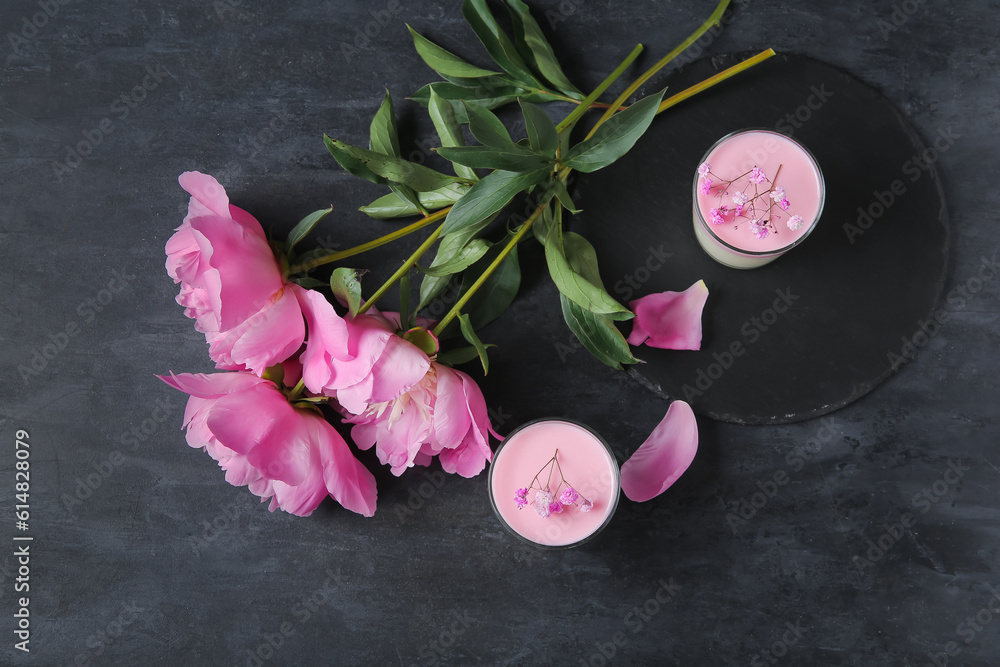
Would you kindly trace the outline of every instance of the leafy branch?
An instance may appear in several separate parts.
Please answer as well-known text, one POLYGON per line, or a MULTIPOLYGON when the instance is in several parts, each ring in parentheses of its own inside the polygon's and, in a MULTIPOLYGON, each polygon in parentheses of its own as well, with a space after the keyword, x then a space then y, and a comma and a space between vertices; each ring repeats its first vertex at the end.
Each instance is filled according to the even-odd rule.
MULTIPOLYGON (((303 258, 289 270, 291 275, 389 242, 439 221, 444 220, 382 287, 362 306, 358 295, 344 289, 345 274, 335 272, 340 296, 351 298, 352 311, 364 312, 398 281, 403 287, 402 304, 409 304, 409 275, 415 269, 423 274, 416 313, 428 307, 454 281, 461 280, 461 295, 433 329, 434 337, 462 334, 471 347, 440 356, 463 362, 478 356, 487 370, 486 348, 475 331, 500 315, 512 301, 521 283, 516 247, 531 235, 543 244, 549 273, 558 290, 564 319, 571 330, 600 361, 614 367, 637 362, 615 322, 634 317, 603 288, 594 247, 580 235, 563 230, 564 212, 578 213, 566 184, 571 171, 590 173, 614 163, 633 147, 658 113, 774 55, 771 49, 664 100, 664 90, 627 105, 625 103, 639 88, 720 20, 730 1, 722 0, 708 20, 683 42, 636 79, 609 105, 597 99, 629 68, 643 48, 638 45, 589 96, 570 83, 539 26, 522 0, 505 0, 513 27, 513 39, 502 30, 484 0, 463 0, 462 13, 496 67, 484 69, 439 46, 408 25, 418 56, 444 80, 421 87, 411 98, 426 108, 442 145, 435 152, 451 163, 454 177, 401 157, 393 100, 387 92, 371 124, 368 149, 324 136, 328 150, 347 172, 377 184, 387 185, 391 191, 360 210, 377 219, 422 215, 422 219, 398 231, 349 250, 303 258), (524 192, 534 197, 533 212, 495 245, 480 235, 503 209, 524 192), (492 109, 518 102, 527 136, 515 140, 492 109), (583 140, 573 143, 570 134, 578 121, 590 109, 605 109, 583 140), (539 103, 572 102, 576 107, 557 125, 539 103), (419 261, 437 243, 437 253, 428 265, 419 261), (478 144, 467 145, 466 128, 478 144)), ((295 243, 305 234, 295 231, 295 243)))

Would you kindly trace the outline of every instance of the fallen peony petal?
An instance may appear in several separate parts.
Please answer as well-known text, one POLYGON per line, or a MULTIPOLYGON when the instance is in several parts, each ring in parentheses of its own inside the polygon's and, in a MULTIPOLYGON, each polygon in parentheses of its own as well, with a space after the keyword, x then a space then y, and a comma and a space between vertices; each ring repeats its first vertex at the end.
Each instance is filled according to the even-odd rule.
POLYGON ((652 499, 666 490, 688 469, 697 452, 698 440, 697 422, 690 406, 685 401, 674 401, 669 407, 665 416, 646 440, 621 467, 621 488, 629 499, 636 502, 642 502, 652 499))
POLYGON ((629 303, 630 308, 635 314, 632 331, 627 340, 630 345, 645 344, 650 347, 663 349, 686 350, 700 350, 702 335, 702 312, 708 296, 708 289, 704 282, 700 280, 685 291, 680 293, 669 291, 645 296, 629 303))

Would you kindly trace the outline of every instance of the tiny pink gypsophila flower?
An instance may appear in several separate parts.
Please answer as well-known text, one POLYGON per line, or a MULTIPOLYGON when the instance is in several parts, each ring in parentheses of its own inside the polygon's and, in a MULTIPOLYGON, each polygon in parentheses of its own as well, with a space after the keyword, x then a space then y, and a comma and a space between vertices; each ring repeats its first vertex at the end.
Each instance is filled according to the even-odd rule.
POLYGON ((699 185, 699 191, 702 195, 706 195, 710 194, 712 186, 712 179, 708 178, 703 178, 699 185))
POLYGON ((547 491, 539 491, 536 492, 534 504, 535 506, 536 512, 540 517, 545 518, 551 514, 552 494, 547 491))
POLYGON ((724 215, 725 209, 720 210, 719 208, 712 208, 710 211, 710 220, 711 224, 716 225, 720 225, 725 222, 724 215))
POLYGON ((698 167, 697 173, 702 176, 706 176, 711 172, 711 167, 709 163, 705 162, 698 167))
POLYGON ((801 229, 804 224, 804 219, 798 215, 794 215, 787 221, 787 225, 790 230, 795 231, 801 229))
POLYGON ((578 492, 572 487, 567 487, 561 494, 559 500, 562 505, 570 505, 574 503, 578 500, 579 496, 578 492))
POLYGON ((758 184, 763 183, 766 179, 766 175, 764 171, 758 167, 754 167, 751 171, 748 179, 750 182, 758 184))
POLYGON ((770 191, 770 198, 774 201, 778 202, 785 198, 786 194, 786 190, 784 186, 779 186, 770 191))

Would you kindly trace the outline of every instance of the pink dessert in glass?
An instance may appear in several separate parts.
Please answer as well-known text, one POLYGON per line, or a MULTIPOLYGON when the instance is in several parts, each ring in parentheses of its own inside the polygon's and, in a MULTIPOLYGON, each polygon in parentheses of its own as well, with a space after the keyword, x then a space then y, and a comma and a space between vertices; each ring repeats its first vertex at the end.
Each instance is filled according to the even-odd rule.
POLYGON ((565 548, 579 545, 595 535, 608 523, 617 505, 620 486, 619 467, 607 444, 589 428, 571 421, 554 419, 530 422, 512 432, 496 452, 490 469, 489 486, 491 501, 500 521, 518 537, 541 548, 565 548), (546 502, 539 505, 539 493, 548 490, 553 506, 546 502))
POLYGON ((820 218, 825 198, 825 185, 821 170, 809 151, 785 135, 769 130, 748 130, 726 135, 708 150, 695 173, 693 192, 694 229, 700 245, 713 259, 727 266, 744 269, 759 267, 772 261, 803 241, 812 231, 820 218))

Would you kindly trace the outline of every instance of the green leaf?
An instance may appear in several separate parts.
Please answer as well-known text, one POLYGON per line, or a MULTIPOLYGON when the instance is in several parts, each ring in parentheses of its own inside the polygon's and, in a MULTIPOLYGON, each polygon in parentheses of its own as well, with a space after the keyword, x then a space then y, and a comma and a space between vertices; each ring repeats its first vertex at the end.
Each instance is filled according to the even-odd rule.
POLYGON ((559 291, 587 310, 617 320, 629 319, 635 316, 620 304, 602 288, 596 266, 596 252, 592 262, 579 241, 593 249, 583 237, 567 232, 564 236, 565 251, 556 243, 548 242, 545 246, 545 255, 550 274, 559 291), (573 263, 566 257, 571 248, 574 259, 573 263), (575 235, 580 241, 569 240, 575 235))
POLYGON ((447 261, 439 264, 436 263, 430 267, 417 267, 427 275, 437 277, 449 276, 461 272, 480 259, 490 248, 492 244, 485 240, 476 238, 472 240, 447 261))
POLYGON ((563 247, 564 253, 572 269, 579 274, 586 280, 596 286, 603 288, 603 282, 599 272, 597 254, 591 243, 581 235, 574 232, 566 232, 563 236, 563 247))
POLYGON ((361 287, 358 270, 342 267, 334 270, 330 278, 330 287, 335 297, 342 303, 347 306, 351 317, 356 314, 361 304, 361 287))
POLYGON ((470 64, 454 54, 435 44, 415 31, 412 27, 407 24, 408 29, 414 41, 414 45, 418 53, 428 66, 435 71, 443 75, 467 78, 487 76, 498 74, 498 72, 482 69, 470 64))
POLYGON ((370 171, 387 180, 407 186, 419 192, 436 190, 452 183, 462 183, 462 179, 446 175, 419 164, 396 157, 385 155, 350 145, 338 140, 332 139, 324 135, 324 139, 333 154, 334 148, 347 153, 360 162, 370 171))
POLYGON ((554 193, 557 199, 562 206, 572 214, 576 214, 580 212, 580 210, 575 208, 575 204, 572 199, 569 193, 565 182, 560 179, 553 179, 551 186, 554 193))
MULTIPOLYGON (((448 262, 461 253, 465 246, 481 232, 496 216, 492 216, 482 221, 441 237, 435 258, 430 267, 436 269, 448 262)), ((437 276, 425 275, 420 288, 420 304, 416 312, 422 311, 434 299, 440 295, 451 281, 451 276, 437 276)))
POLYGON ((347 171, 353 175, 364 179, 379 185, 386 183, 386 179, 373 172, 366 164, 352 153, 341 146, 340 142, 336 142, 324 134, 324 142, 329 151, 337 162, 347 171))
POLYGON ((469 122, 467 111, 463 101, 470 106, 491 109, 513 102, 520 98, 533 102, 542 102, 559 101, 560 97, 545 92, 533 92, 529 89, 512 84, 508 81, 494 77, 480 80, 470 79, 461 84, 446 82, 437 82, 426 85, 410 96, 410 99, 424 106, 429 106, 430 89, 433 86, 438 95, 452 104, 456 119, 460 124, 469 122), (487 79, 498 79, 493 81, 487 79))
POLYGON ((285 241, 286 252, 291 252, 295 245, 305 238, 309 234, 319 221, 333 211, 332 205, 331 207, 313 212, 301 219, 290 231, 285 241))
POLYGON ((418 194, 410 188, 404 185, 394 183, 390 183, 389 188, 400 200, 405 202, 422 214, 426 215, 428 211, 421 203, 418 194))
POLYGON ((463 336, 476 350, 484 370, 484 374, 488 374, 489 364, 487 352, 487 348, 478 337, 471 323, 469 315, 465 314, 459 314, 458 318, 463 336))
POLYGON ((644 99, 617 113, 597 129, 592 137, 574 146, 563 160, 564 164, 582 172, 593 172, 612 163, 628 152, 649 126, 656 113, 665 90, 644 99))
POLYGON ((584 99, 582 93, 567 79, 560 66, 553 50, 535 19, 531 16, 528 6, 520 0, 506 0, 513 19, 518 50, 526 62, 537 71, 560 92, 576 99, 584 99))
POLYGON ((475 105, 469 105, 463 100, 466 110, 470 129, 474 137, 483 145, 502 148, 510 147, 514 144, 506 128, 496 115, 489 110, 475 105))
POLYGON ((551 243, 561 244, 561 215, 556 206, 549 205, 543 212, 534 224, 531 230, 537 240, 544 245, 551 243))
MULTIPOLYGON (((454 109, 451 103, 443 98, 437 93, 432 85, 430 91, 430 95, 428 103, 428 111, 443 147, 458 147, 465 146, 465 139, 462 129, 455 116, 454 109)), ((454 165, 456 175, 474 182, 479 180, 478 174, 472 168, 461 165, 454 165)))
MULTIPOLYGON (((394 193, 390 193, 379 198, 368 205, 358 209, 373 218, 384 219, 411 216, 421 212, 413 203, 400 197, 394 193)), ((467 183, 453 183, 436 190, 417 193, 418 200, 424 209, 432 211, 451 205, 460 199, 472 186, 467 183)))
MULTIPOLYGON (((401 157, 397 125, 391 96, 387 90, 384 99, 370 125, 370 147, 372 151, 397 158, 401 157)), ((410 187, 397 183, 390 183, 389 187, 400 199, 410 204, 423 213, 428 212, 421 204, 417 195, 410 187)))
MULTIPOLYGON (((521 283, 521 274, 517 251, 515 247, 482 285, 464 307, 476 330, 499 318, 515 299, 521 283)), ((504 241, 494 245, 490 252, 463 274, 463 288, 467 289, 481 275, 483 271, 496 257, 513 235, 509 233, 504 241)))
POLYGON ((453 205, 446 218, 442 233, 447 234, 481 222, 503 208, 519 193, 543 181, 550 171, 547 167, 532 172, 520 173, 499 170, 493 172, 472 186, 468 193, 453 205))
POLYGON ((516 80, 531 87, 541 87, 540 83, 530 72, 528 67, 507 35, 502 31, 488 8, 485 0, 464 0, 462 7, 462 13, 490 55, 496 63, 516 80))
POLYGON ((446 159, 469 167, 493 169, 497 169, 514 172, 528 172, 554 164, 554 160, 531 150, 513 144, 506 148, 499 148, 487 146, 457 147, 443 147, 435 151, 446 159))
POLYGON ((563 316, 568 326, 585 347, 589 351, 599 360, 607 365, 620 370, 623 363, 639 363, 633 355, 627 342, 618 329, 610 319, 596 314, 580 306, 561 293, 560 299, 563 316))
POLYGON ((400 158, 400 150, 397 127, 391 95, 386 91, 384 98, 370 125, 370 148, 375 152, 400 158))
MULTIPOLYGON (((454 367, 468 362, 479 357, 479 353, 475 346, 469 346, 438 353, 436 359, 437 362, 454 367)), ((484 347, 494 347, 494 345, 488 344, 484 347)))
POLYGON ((327 284, 310 276, 303 276, 292 279, 292 281, 304 288, 309 289, 325 286, 327 284))
POLYGON ((530 146, 536 152, 553 158, 559 143, 559 138, 555 124, 542 108, 523 100, 519 101, 525 121, 530 146))

